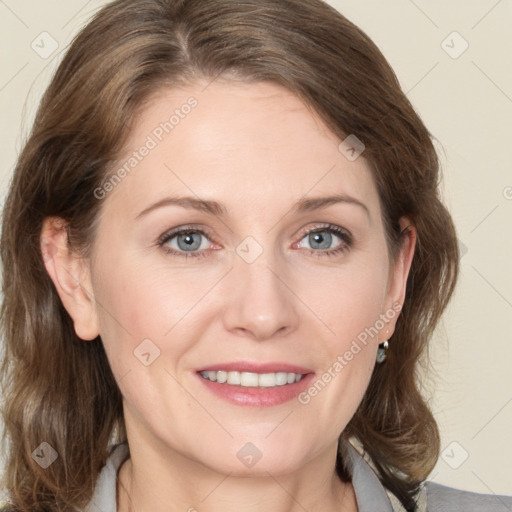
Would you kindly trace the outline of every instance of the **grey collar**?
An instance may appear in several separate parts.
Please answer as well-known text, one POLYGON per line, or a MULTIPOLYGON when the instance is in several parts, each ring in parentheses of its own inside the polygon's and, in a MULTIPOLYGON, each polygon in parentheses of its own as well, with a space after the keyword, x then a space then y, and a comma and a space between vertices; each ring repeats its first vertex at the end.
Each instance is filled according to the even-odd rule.
POLYGON ((351 475, 359 512, 395 512, 387 493, 373 469, 351 444, 349 441, 341 441, 346 444, 349 457, 346 462, 348 471, 351 475))

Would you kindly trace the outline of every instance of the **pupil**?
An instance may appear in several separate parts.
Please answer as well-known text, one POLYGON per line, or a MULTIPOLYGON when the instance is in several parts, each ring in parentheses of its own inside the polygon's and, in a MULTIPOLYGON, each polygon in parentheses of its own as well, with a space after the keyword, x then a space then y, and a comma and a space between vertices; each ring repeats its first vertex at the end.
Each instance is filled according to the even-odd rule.
POLYGON ((200 245, 200 241, 199 237, 198 240, 194 242, 194 235, 199 236, 198 234, 190 233, 186 234, 182 234, 182 235, 178 237, 178 245, 180 249, 197 249, 200 245))
POLYGON ((319 232, 312 235, 314 243, 319 245, 322 246, 317 248, 321 248, 325 249, 329 247, 331 243, 332 235, 331 235, 327 233, 326 235, 322 233, 319 232))

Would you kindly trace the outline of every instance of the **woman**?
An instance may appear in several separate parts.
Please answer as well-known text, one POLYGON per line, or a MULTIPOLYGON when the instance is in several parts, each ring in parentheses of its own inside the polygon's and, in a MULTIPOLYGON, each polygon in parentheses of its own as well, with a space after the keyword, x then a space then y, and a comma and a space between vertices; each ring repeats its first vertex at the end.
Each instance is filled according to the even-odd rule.
POLYGON ((8 450, 6 485, 11 510, 161 511, 188 510, 418 510, 500 510, 511 505, 511 498, 463 492, 424 482, 440 454, 437 425, 417 387, 416 366, 456 285, 458 252, 453 222, 438 197, 438 161, 428 132, 413 110, 381 53, 360 30, 320 0, 141 0, 117 1, 100 10, 72 44, 42 100, 31 135, 19 159, 4 213, 1 251, 4 268, 3 332, 7 343, 2 370, 5 398, 4 417, 8 450))

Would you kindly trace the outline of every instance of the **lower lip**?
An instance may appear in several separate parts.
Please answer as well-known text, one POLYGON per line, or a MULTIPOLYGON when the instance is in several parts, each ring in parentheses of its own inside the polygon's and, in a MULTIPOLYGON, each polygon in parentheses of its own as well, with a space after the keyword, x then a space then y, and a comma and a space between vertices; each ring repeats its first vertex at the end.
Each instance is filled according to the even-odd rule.
POLYGON ((268 387, 246 387, 238 385, 232 385, 210 381, 197 374, 202 383, 212 392, 219 397, 235 405, 259 407, 267 407, 279 405, 294 399, 309 386, 309 385, 315 374, 307 374, 298 382, 293 383, 280 386, 268 387))

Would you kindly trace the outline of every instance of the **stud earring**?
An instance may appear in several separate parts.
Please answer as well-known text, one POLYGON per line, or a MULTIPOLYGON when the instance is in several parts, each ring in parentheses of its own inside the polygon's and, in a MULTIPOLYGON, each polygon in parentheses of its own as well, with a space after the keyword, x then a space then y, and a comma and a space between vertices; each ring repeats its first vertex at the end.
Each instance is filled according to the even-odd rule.
POLYGON ((385 361, 386 357, 387 357, 386 352, 388 349, 389 345, 388 341, 385 341, 381 343, 380 342, 379 346, 376 359, 377 363, 381 363, 385 361))

